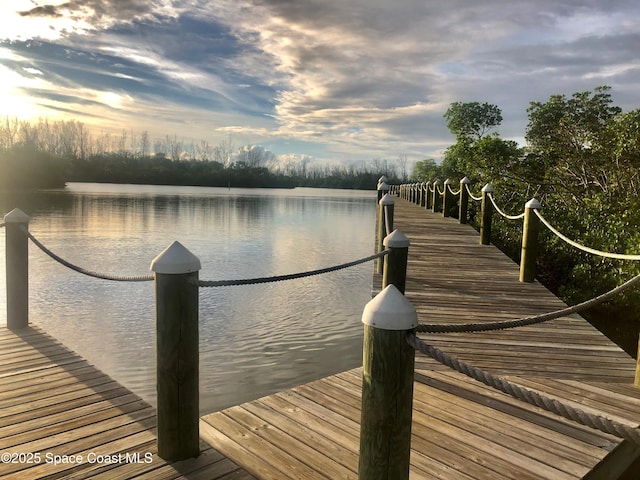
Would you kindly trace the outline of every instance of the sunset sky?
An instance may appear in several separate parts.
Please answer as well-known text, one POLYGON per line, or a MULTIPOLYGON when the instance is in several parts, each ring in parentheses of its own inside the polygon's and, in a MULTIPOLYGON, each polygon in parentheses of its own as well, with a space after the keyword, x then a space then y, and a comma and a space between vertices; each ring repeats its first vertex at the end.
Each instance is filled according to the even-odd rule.
POLYGON ((442 115, 452 101, 475 101, 495 103, 503 110, 502 136, 522 141, 527 121, 526 108, 532 100, 546 101, 554 93, 570 94, 605 84, 610 85, 615 103, 627 111, 640 107, 640 3, 636 0, 569 1, 543 0, 430 1, 422 0, 270 0, 256 1, 226 0, 5 0, 0 3, 0 104, 2 117, 77 119, 99 132, 148 131, 152 139, 169 134, 192 142, 204 139, 216 144, 230 137, 236 147, 254 143, 284 157, 351 163, 374 158, 395 158, 405 153, 411 162, 428 157, 439 158, 444 148, 453 142, 442 115))

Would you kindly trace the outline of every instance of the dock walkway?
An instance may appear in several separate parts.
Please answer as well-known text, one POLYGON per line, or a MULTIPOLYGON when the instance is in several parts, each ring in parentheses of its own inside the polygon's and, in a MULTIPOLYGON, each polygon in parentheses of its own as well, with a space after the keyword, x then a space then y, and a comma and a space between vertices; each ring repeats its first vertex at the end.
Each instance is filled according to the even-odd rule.
MULTIPOLYGON (((416 361, 410 478, 463 480, 615 478, 626 465, 625 460, 637 457, 638 447, 523 403, 450 370, 419 354, 416 361)), ((361 369, 355 369, 202 417, 200 424, 201 438, 259 479, 357 479, 361 390, 361 369)), ((640 423, 640 390, 633 387, 635 361, 579 316, 571 315, 544 324, 493 332, 420 336, 446 352, 515 383, 564 402, 635 427, 640 423)), ((562 309, 565 305, 539 283, 518 283, 518 266, 493 246, 479 245, 477 233, 471 228, 397 198, 394 222, 410 239, 406 295, 417 309, 420 323, 464 323, 512 319, 562 309)))
POLYGON ((199 458, 171 464, 158 457, 155 431, 156 421, 155 410, 140 398, 35 326, 14 332, 0 327, 0 455, 0 478, 25 480, 45 478, 50 479, 155 479, 250 480, 254 477, 202 441, 199 458))

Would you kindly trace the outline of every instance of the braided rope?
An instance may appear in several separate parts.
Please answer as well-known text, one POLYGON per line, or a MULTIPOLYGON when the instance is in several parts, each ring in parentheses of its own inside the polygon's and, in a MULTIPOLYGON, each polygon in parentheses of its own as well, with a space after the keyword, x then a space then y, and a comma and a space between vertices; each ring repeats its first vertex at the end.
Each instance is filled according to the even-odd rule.
POLYGON ((440 190, 439 185, 435 185, 435 189, 436 187, 439 195, 443 195, 445 192, 445 190, 440 190))
POLYGON ((379 258, 388 254, 390 250, 387 249, 381 252, 361 259, 330 267, 304 272, 267 277, 261 277, 249 279, 230 280, 218 281, 207 281, 203 280, 198 283, 200 287, 238 286, 243 285, 268 283, 282 281, 297 279, 327 273, 332 272, 365 263, 379 258))
POLYGON ((417 327, 417 332, 426 333, 449 333, 472 332, 499 330, 537 324, 556 319, 571 314, 580 312, 603 302, 640 282, 640 274, 626 282, 605 293, 583 302, 563 309, 538 315, 512 320, 483 323, 449 324, 419 324, 417 327))
POLYGON ((497 205, 494 199, 492 194, 489 192, 487 195, 491 201, 496 211, 502 216, 507 219, 512 220, 518 220, 524 218, 524 212, 518 215, 509 215, 503 212, 497 205))
POLYGON ((451 186, 452 185, 447 185, 447 188, 452 195, 456 196, 460 194, 461 190, 461 188, 455 191, 454 192, 451 186))
POLYGON ((498 376, 493 375, 446 354, 437 348, 424 342, 412 333, 408 333, 406 337, 408 344, 439 362, 490 387, 494 388, 515 398, 588 427, 640 444, 640 430, 602 416, 588 413, 583 410, 572 407, 557 400, 549 398, 534 391, 521 387, 498 376))
POLYGON ((476 201, 480 201, 482 200, 482 196, 478 197, 474 196, 471 191, 469 185, 470 184, 465 184, 465 187, 470 197, 471 198, 476 201))
POLYGON ((436 184, 435 183, 431 183, 431 184, 427 186, 429 192, 433 193, 435 189, 436 184))
POLYGON ((133 276, 124 276, 100 273, 85 269, 75 265, 65 260, 51 251, 40 242, 29 232, 26 232, 29 238, 37 247, 54 260, 68 268, 82 274, 92 277, 106 280, 130 282, 138 282, 154 280, 154 275, 152 274, 133 276))
POLYGON ((534 211, 543 224, 553 233, 568 244, 585 252, 612 259, 633 260, 640 260, 640 255, 633 255, 610 253, 590 248, 577 243, 568 238, 552 226, 542 215, 536 208, 534 211))

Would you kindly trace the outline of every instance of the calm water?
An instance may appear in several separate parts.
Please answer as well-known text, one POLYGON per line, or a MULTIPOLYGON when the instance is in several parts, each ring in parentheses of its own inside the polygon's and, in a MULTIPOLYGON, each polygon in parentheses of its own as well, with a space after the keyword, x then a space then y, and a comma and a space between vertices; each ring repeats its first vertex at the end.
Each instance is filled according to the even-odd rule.
MULTIPOLYGON (((222 280, 290 273, 326 267, 372 254, 376 192, 315 189, 263 190, 143 186, 75 183, 62 190, 0 197, 0 213, 19 207, 31 216, 30 231, 51 250, 79 266, 102 272, 133 275, 149 273, 150 261, 174 240, 178 240, 202 260, 201 280, 222 280)), ((298 280, 262 285, 200 289, 200 332, 201 412, 209 412, 361 365, 361 310, 370 298, 372 262, 342 271, 298 280)), ((112 282, 86 277, 61 266, 30 244, 30 322, 38 325, 155 406, 155 323, 153 282, 135 283, 112 282)), ((6 324, 5 253, 0 257, 0 324, 6 324)), ((4 252, 4 232, 0 232, 0 251, 4 252)))

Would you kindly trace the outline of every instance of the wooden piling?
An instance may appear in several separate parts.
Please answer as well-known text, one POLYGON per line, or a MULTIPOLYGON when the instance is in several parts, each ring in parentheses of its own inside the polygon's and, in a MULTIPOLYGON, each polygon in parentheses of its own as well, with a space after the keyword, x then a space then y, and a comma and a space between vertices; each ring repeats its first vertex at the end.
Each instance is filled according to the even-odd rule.
MULTIPOLYGON (((378 207, 378 215, 377 237, 376 254, 382 251, 384 247, 383 240, 393 228, 393 217, 394 199, 386 193, 379 202, 378 207)), ((382 274, 383 272, 383 261, 382 257, 377 259, 376 269, 377 273, 382 274)))
POLYGON ((539 210, 541 207, 540 203, 534 198, 525 204, 525 213, 523 225, 523 231, 521 257, 520 270, 520 274, 519 278, 520 282, 533 282, 535 278, 536 268, 536 261, 538 246, 538 234, 541 222, 533 210, 539 210))
POLYGON ((443 217, 449 217, 449 210, 451 206, 452 196, 450 192, 450 186, 452 182, 448 177, 443 184, 444 191, 442 195, 442 213, 443 217))
POLYGON ((389 285, 366 305, 362 317, 364 328, 362 397, 359 467, 359 480, 409 479, 413 390, 415 361, 415 350, 406 341, 406 332, 415 329, 417 322, 416 310, 394 285, 389 285))
POLYGON ((459 213, 459 224, 466 224, 468 215, 469 193, 467 188, 471 181, 466 175, 464 178, 460 180, 460 186, 459 213))
POLYGON ((439 181, 437 178, 433 183, 432 207, 432 213, 436 213, 440 211, 439 206, 439 200, 441 196, 438 190, 439 181))
POLYGON ((408 255, 408 250, 410 243, 409 239, 399 230, 396 229, 384 239, 383 245, 391 251, 384 257, 384 267, 382 273, 382 289, 391 284, 395 285, 398 290, 404 294, 405 290, 408 255))
POLYGON ((485 245, 489 245, 491 236, 491 227, 493 208, 491 201, 488 195, 494 191, 493 187, 489 184, 487 184, 482 188, 481 213, 480 240, 480 244, 485 245))
POLYGON ((7 328, 13 330, 23 329, 28 326, 29 309, 28 294, 28 231, 29 217, 19 209, 14 209, 4 217, 5 227, 6 282, 7 320, 7 328))
POLYGON ((168 461, 177 461, 199 456, 199 360, 198 315, 199 278, 200 261, 178 242, 174 242, 151 263, 151 270, 155 272, 157 347, 157 443, 159 456, 168 461))

